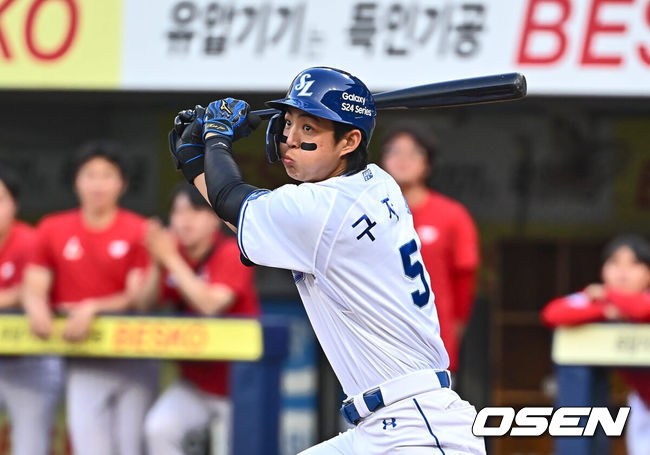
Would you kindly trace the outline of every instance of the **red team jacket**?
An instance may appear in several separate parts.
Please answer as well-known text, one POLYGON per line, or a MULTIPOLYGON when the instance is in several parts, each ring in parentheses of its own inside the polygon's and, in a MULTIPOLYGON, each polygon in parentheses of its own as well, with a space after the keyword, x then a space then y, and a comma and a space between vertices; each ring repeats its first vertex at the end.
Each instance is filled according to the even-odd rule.
POLYGON ((475 274, 479 261, 478 234, 474 223, 467 210, 459 203, 434 191, 430 191, 423 203, 415 207, 409 207, 413 215, 415 228, 421 241, 421 253, 430 278, 441 329, 441 336, 450 358, 450 371, 456 371, 458 366, 458 352, 459 342, 454 331, 455 321, 467 322, 471 313, 475 288, 475 274))
MULTIPOLYGON (((542 321, 549 327, 568 326, 594 322, 601 322, 606 320, 604 308, 606 302, 614 305, 628 322, 650 322, 650 292, 628 295, 619 293, 611 289, 607 289, 605 300, 592 300, 583 292, 576 293, 571 295, 554 299, 546 305, 541 314, 542 321)), ((621 374, 630 387, 636 390, 647 406, 650 406, 650 369, 622 369, 621 374)))
MULTIPOLYGON (((236 240, 219 233, 215 238, 214 247, 206 258, 201 261, 192 261, 184 256, 187 262, 204 281, 213 284, 223 284, 233 290, 236 296, 235 301, 222 316, 256 317, 260 314, 258 299, 254 285, 254 269, 243 265, 239 259, 240 255, 236 240)), ((208 393, 224 396, 229 396, 229 373, 228 362, 183 361, 179 363, 182 377, 195 385, 200 389, 208 393)), ((166 274, 163 283, 163 299, 172 301, 184 311, 191 314, 196 312, 184 303, 174 283, 173 276, 166 274)))
POLYGON ((0 247, 0 290, 9 288, 19 284, 22 279, 22 274, 35 240, 35 236, 33 228, 24 223, 15 221, 10 228, 8 237, 0 247))
POLYGON ((149 256, 144 244, 145 220, 141 216, 121 208, 112 224, 103 230, 95 231, 84 226, 80 209, 76 209, 45 216, 37 227, 36 244, 30 259, 31 263, 49 268, 53 272, 54 276, 51 292, 51 302, 55 309, 62 303, 78 303, 84 299, 109 296, 124 291, 128 272, 135 268, 142 268, 148 266, 149 256))

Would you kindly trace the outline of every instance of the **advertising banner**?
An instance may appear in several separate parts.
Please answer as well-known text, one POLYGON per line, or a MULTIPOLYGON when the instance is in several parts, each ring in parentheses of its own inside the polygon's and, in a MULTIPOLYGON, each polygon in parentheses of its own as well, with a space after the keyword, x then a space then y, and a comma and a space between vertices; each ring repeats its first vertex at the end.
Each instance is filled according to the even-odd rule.
POLYGON ((554 362, 560 365, 591 365, 614 366, 650 366, 650 325, 644 324, 632 324, 620 323, 612 324, 596 323, 568 328, 560 328, 555 331, 553 340, 552 357, 554 362))
POLYGON ((21 315, 1 315, 0 320, 0 354, 27 355, 58 354, 68 356, 101 357, 123 357, 132 358, 151 357, 168 359, 215 360, 228 360, 251 361, 258 360, 263 354, 262 328, 258 321, 247 319, 187 318, 157 317, 129 317, 101 316, 94 321, 89 334, 85 340, 75 343, 66 342, 61 335, 66 321, 59 317, 55 322, 54 335, 46 341, 32 335, 26 318, 21 315))
POLYGON ((0 88, 79 89, 111 89, 119 87, 122 49, 122 0, 1 0, 0 5, 0 88))
POLYGON ((361 78, 374 90, 387 90, 438 81, 519 70, 528 77, 530 94, 648 95, 650 87, 650 2, 639 0, 429 0, 397 1, 393 0, 312 2, 296 0, 223 1, 201 0, 162 0, 154 10, 142 2, 132 1, 127 4, 126 42, 138 44, 125 46, 123 82, 128 87, 239 90, 286 90, 293 76, 306 67, 317 65, 332 66, 348 70, 361 78))
POLYGON ((294 75, 309 66, 333 66, 356 74, 376 92, 445 80, 516 71, 527 75, 530 95, 566 95, 649 96, 650 87, 650 0, 376 0, 372 1, 242 0, 160 0, 153 2, 138 0, 0 0, 0 87, 93 88, 136 90, 285 91, 294 75))

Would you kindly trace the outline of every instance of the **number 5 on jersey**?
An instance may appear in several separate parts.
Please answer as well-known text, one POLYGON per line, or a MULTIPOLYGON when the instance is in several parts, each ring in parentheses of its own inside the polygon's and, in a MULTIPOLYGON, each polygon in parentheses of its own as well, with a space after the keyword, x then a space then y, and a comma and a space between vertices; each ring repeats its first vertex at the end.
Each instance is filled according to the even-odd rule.
POLYGON ((413 263, 411 261, 411 255, 417 252, 418 248, 415 239, 412 240, 401 246, 399 249, 405 274, 410 278, 414 279, 419 276, 424 287, 424 292, 420 292, 417 290, 411 293, 411 295, 414 304, 421 308, 428 303, 430 295, 430 287, 426 279, 424 272, 424 268, 422 264, 419 260, 413 263))

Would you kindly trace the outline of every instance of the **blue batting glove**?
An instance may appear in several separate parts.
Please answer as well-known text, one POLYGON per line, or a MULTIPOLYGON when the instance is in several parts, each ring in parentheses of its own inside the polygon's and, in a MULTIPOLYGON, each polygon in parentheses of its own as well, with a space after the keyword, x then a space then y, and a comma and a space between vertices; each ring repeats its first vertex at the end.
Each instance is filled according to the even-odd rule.
POLYGON ((259 122, 255 123, 253 119, 249 119, 250 106, 244 101, 231 98, 225 98, 210 103, 206 109, 204 118, 203 135, 204 141, 208 134, 212 133, 232 141, 248 136, 253 130, 259 122))

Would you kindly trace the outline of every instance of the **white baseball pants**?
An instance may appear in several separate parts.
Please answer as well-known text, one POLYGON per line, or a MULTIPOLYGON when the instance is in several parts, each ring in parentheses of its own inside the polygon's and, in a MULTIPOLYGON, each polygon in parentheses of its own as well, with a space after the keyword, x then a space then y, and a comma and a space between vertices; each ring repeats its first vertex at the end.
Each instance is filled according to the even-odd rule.
POLYGON ((628 404, 630 407, 630 414, 628 418, 627 426, 625 435, 628 455, 650 455, 650 410, 636 392, 631 392, 628 397, 628 404))
POLYGON ((153 455, 182 455, 182 440, 191 431, 212 427, 217 429, 216 439, 212 447, 211 453, 218 455, 225 455, 230 453, 231 442, 232 406, 229 398, 206 393, 184 380, 180 380, 170 386, 156 402, 148 414, 146 420, 145 428, 148 452, 153 455))
POLYGON ((485 455, 484 439, 473 436, 471 430, 476 413, 474 407, 462 399, 450 388, 441 388, 409 397, 378 410, 364 419, 354 428, 318 445, 304 451, 299 455, 446 455, 485 455))
POLYGON ((56 357, 26 356, 22 357, 0 357, 0 404, 7 409, 11 427, 12 454, 17 455, 48 455, 50 451, 50 445, 53 423, 63 384, 63 360, 56 357))
POLYGON ((144 451, 144 423, 145 417, 159 389, 159 370, 157 361, 143 359, 72 359, 68 361, 66 386, 68 427, 75 455, 142 455, 144 451))

